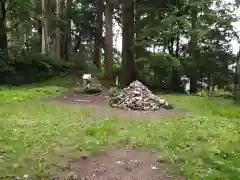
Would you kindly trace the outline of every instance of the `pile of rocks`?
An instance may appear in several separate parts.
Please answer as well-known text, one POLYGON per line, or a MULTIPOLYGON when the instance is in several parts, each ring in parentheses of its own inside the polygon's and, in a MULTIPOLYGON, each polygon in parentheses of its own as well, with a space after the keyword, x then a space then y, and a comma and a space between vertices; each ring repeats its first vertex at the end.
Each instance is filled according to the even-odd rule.
POLYGON ((168 108, 169 106, 167 102, 163 99, 161 99, 155 95, 145 86, 140 82, 138 81, 134 81, 117 96, 112 104, 113 107, 117 107, 123 109, 134 110, 153 111, 157 110, 161 108, 168 108))

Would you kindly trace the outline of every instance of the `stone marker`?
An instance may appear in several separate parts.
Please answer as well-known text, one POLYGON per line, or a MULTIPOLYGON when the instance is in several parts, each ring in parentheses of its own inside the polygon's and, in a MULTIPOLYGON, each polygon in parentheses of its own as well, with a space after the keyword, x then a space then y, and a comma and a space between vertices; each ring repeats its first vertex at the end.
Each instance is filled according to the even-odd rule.
POLYGON ((123 109, 132 110, 155 111, 161 108, 168 108, 168 102, 163 99, 161 99, 155 95, 145 86, 139 81, 134 81, 126 88, 116 97, 114 97, 114 101, 112 101, 111 106, 116 107, 123 109))

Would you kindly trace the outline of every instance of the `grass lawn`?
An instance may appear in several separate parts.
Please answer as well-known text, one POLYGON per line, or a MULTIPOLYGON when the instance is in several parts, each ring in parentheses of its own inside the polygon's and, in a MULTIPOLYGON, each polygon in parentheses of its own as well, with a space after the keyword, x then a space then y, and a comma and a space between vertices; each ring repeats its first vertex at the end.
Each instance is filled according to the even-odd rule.
POLYGON ((46 84, 18 87, 11 90, 3 86, 0 91, 0 177, 13 176, 22 176, 25 174, 42 178, 47 177, 53 168, 57 165, 80 155, 101 149, 106 147, 127 144, 137 148, 149 148, 157 150, 162 157, 162 161, 173 164, 177 172, 184 175, 189 179, 234 180, 240 179, 240 123, 239 119, 240 115, 240 107, 234 106, 230 100, 218 99, 208 99, 203 97, 176 95, 164 95, 164 97, 178 107, 189 109, 193 115, 182 118, 175 118, 164 121, 155 121, 128 120, 123 121, 115 117, 107 117, 100 119, 93 109, 88 109, 82 110, 74 105, 63 105, 52 103, 45 103, 38 100, 40 97, 53 96, 59 93, 65 87, 59 83, 48 83, 46 84))
POLYGON ((163 95, 163 97, 167 99, 170 103, 174 104, 176 107, 185 108, 189 110, 195 114, 193 115, 198 115, 203 116, 201 115, 209 116, 213 116, 231 118, 240 118, 240 106, 234 105, 232 100, 228 99, 209 97, 190 96, 188 95, 163 95))

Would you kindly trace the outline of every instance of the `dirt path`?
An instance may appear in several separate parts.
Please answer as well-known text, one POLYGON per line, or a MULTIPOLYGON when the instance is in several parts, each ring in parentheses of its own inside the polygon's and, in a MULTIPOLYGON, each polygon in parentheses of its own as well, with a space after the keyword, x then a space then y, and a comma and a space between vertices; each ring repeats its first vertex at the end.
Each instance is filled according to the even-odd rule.
MULTIPOLYGON (((158 162, 158 157, 149 151, 133 150, 127 149, 117 149, 109 151, 92 154, 89 157, 83 156, 68 163, 67 168, 58 168, 54 175, 54 180, 171 180, 173 179, 182 180, 185 178, 172 176, 169 170, 165 165, 158 162)), ((162 109, 156 112, 138 111, 131 111, 108 107, 108 98, 103 95, 89 95, 75 94, 71 91, 68 91, 59 96, 51 99, 46 99, 44 100, 64 104, 71 104, 76 105, 80 108, 93 108, 98 116, 116 116, 121 119, 126 120, 132 119, 157 120, 168 119, 174 116, 182 116, 187 114, 187 111, 175 108, 171 110, 162 109)))
POLYGON ((105 95, 90 95, 76 94, 71 91, 67 91, 62 94, 61 95, 51 99, 45 99, 45 101, 49 101, 56 102, 60 104, 71 104, 79 106, 79 108, 92 108, 95 110, 96 114, 104 116, 115 116, 124 118, 129 119, 129 118, 138 119, 136 118, 145 119, 152 119, 156 120, 163 119, 167 119, 171 117, 182 116, 183 116, 189 113, 188 111, 184 109, 176 108, 170 110, 162 109, 159 110, 154 112, 152 111, 142 111, 124 110, 116 108, 113 108, 109 107, 108 102, 108 97, 105 95))
POLYGON ((180 180, 184 180, 184 178, 171 175, 171 173, 168 168, 164 165, 158 162, 158 158, 155 154, 148 151, 138 150, 121 149, 119 150, 114 150, 106 152, 102 152, 97 154, 93 154, 87 157, 83 156, 69 163, 69 169, 64 171, 60 169, 55 173, 54 179, 63 180, 118 180, 173 180, 171 179, 180 180))

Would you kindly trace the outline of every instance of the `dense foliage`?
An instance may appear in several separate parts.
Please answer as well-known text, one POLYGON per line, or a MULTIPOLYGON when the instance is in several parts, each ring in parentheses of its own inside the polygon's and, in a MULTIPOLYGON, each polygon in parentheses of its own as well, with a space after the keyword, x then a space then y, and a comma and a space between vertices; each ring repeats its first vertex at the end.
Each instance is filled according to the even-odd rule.
POLYGON ((140 79, 150 86, 157 88, 166 88, 173 91, 183 91, 183 85, 181 77, 186 76, 190 79, 191 83, 190 92, 197 93, 199 81, 205 81, 209 87, 217 86, 221 88, 230 84, 238 84, 238 73, 234 73, 237 57, 233 52, 230 44, 233 39, 238 37, 238 33, 234 29, 232 23, 238 20, 235 12, 238 6, 235 2, 227 3, 222 0, 181 0, 177 1, 127 0, 120 1, 116 0, 58 0, 54 1, 44 0, 37 2, 27 0, 23 2, 18 0, 1 0, 0 18, 1 16, 0 27, 1 31, 0 38, 1 62, 0 60, 1 83, 10 83, 14 81, 18 83, 27 83, 44 79, 64 71, 101 71, 107 81, 113 82, 115 77, 119 75, 120 85, 124 87, 135 79, 140 79), (122 30, 122 52, 112 46, 119 41, 119 32, 115 30, 118 25, 122 30), (89 61, 95 64, 96 68, 88 68, 89 61))

